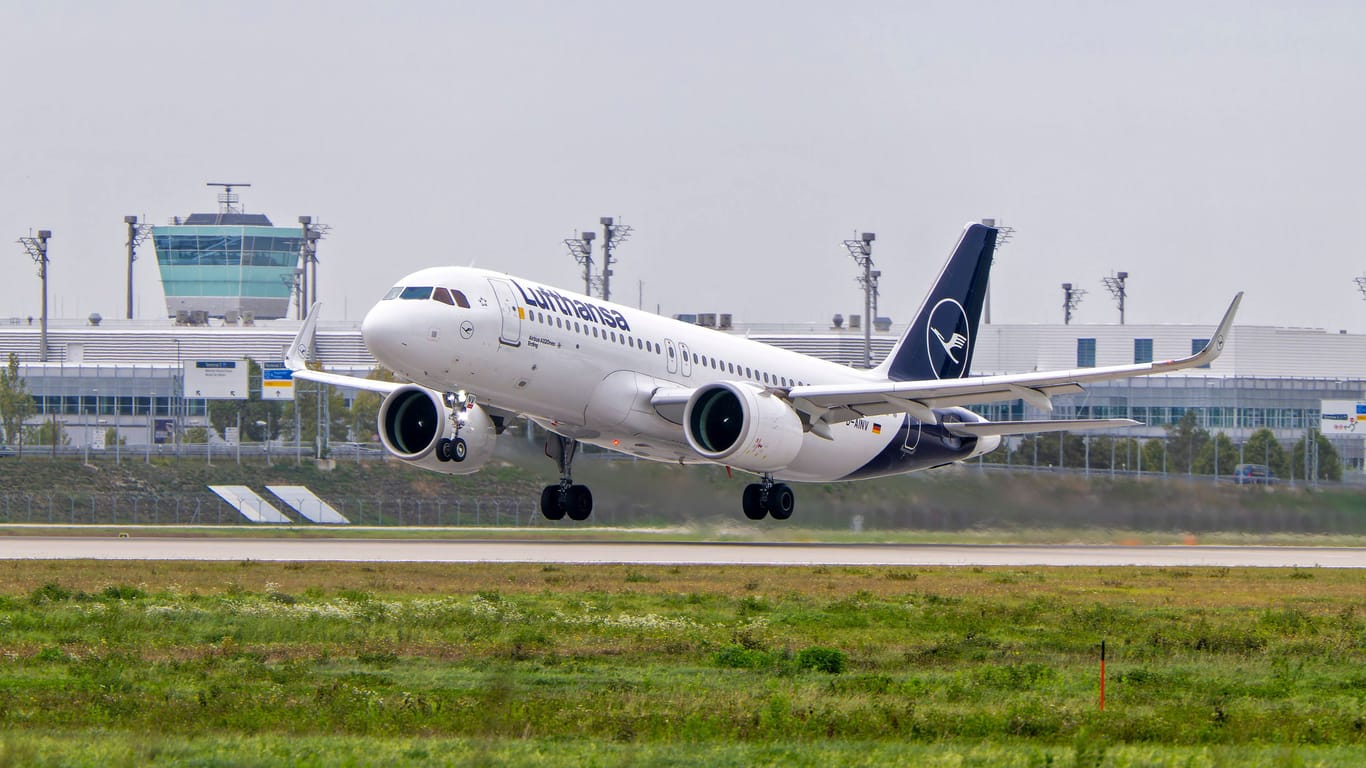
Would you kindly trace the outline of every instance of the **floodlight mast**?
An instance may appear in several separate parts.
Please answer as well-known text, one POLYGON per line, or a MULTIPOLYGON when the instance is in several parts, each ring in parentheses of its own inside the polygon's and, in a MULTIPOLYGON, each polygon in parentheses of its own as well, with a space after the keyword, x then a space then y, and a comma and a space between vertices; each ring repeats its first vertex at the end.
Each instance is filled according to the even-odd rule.
POLYGON ((126 319, 133 319, 133 288, 134 262, 136 258, 136 250, 152 232, 151 226, 145 223, 139 224, 138 216, 132 215, 124 216, 124 221, 127 226, 127 302, 126 319))
MULTIPOLYGON (((994 265, 995 254, 1012 239, 1016 230, 1012 226, 998 225, 996 218, 985 218, 980 221, 983 225, 997 229, 997 236, 992 258, 992 262, 994 265)), ((984 294, 984 321, 987 325, 992 323, 991 308, 991 285, 989 272, 986 288, 984 294)))
POLYGON ((601 282, 602 290, 601 298, 605 301, 610 301, 610 279, 613 273, 613 266, 616 260, 612 252, 632 234, 633 228, 628 225, 614 223, 614 217, 600 217, 600 223, 603 227, 603 236, 602 249, 603 253, 601 282))
POLYGON ((865 298, 864 336, 864 369, 871 368, 871 332, 875 302, 878 289, 877 282, 881 275, 880 271, 874 272, 872 268, 873 262, 871 258, 872 245, 876 237, 875 233, 863 232, 858 240, 844 240, 843 244, 857 264, 862 268, 863 272, 856 280, 863 287, 865 298))
POLYGON ((1064 292, 1064 305, 1063 303, 1065 325, 1069 325, 1073 312, 1081 302, 1082 298, 1086 295, 1087 291, 1083 289, 1075 288, 1071 282, 1062 283, 1062 288, 1064 292))
POLYGON ((592 296, 592 242, 596 237, 596 233, 592 231, 581 232, 580 238, 570 238, 563 241, 577 262, 583 266, 583 275, 585 286, 585 295, 592 296))
POLYGON ((21 237, 17 242, 22 245, 38 266, 38 274, 40 278, 41 288, 40 362, 48 362, 48 357, 47 331, 48 327, 48 273, 47 267, 49 260, 47 255, 48 249, 48 242, 52 234, 50 230, 39 230, 36 236, 21 237))
POLYGON ((1366 299, 1366 275, 1353 278, 1360 293, 1362 293, 1363 299, 1366 299))
POLYGON ((1117 302, 1121 325, 1125 324, 1126 282, 1130 274, 1124 270, 1108 277, 1102 278, 1102 282, 1117 302))
POLYGON ((299 318, 305 319, 309 308, 317 301, 318 293, 317 260, 317 244, 330 230, 330 225, 315 223, 312 216, 302 215, 297 218, 302 227, 301 254, 301 276, 299 318))

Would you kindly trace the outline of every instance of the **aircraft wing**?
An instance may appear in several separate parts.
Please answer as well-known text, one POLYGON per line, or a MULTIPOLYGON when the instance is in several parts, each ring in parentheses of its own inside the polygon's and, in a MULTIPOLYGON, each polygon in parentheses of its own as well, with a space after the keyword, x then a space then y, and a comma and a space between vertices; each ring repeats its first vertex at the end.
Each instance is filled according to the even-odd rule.
POLYGON ((322 303, 317 301, 311 308, 286 354, 285 363, 293 372, 293 378, 319 382, 331 385, 387 394, 404 385, 399 382, 392 382, 330 373, 307 367, 307 361, 314 356, 315 333, 322 303))
POLYGON ((1236 295, 1211 339, 1200 352, 1180 359, 1138 364, 939 380, 869 382, 865 384, 794 386, 787 394, 794 407, 813 423, 831 424, 863 417, 906 412, 923 422, 934 423, 938 421, 932 409, 1020 399, 1046 413, 1052 410, 1051 397, 1082 392, 1086 383, 1166 373, 1206 365, 1218 357, 1223 350, 1242 296, 1241 292, 1236 295))

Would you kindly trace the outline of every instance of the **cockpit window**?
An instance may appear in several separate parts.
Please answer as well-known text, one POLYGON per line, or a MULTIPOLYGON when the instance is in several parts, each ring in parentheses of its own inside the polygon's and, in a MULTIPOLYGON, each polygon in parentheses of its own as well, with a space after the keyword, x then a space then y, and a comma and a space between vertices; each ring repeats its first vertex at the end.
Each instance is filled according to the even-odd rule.
POLYGON ((411 286, 402 289, 399 298, 405 300, 428 300, 431 296, 434 289, 430 286, 411 286))
POLYGON ((464 293, 458 290, 451 289, 451 293, 454 299, 456 305, 462 308, 470 308, 470 304, 464 293))
POLYGON ((403 286, 394 286, 386 293, 382 300, 390 300, 398 297, 403 290, 403 286))
POLYGON ((432 296, 433 300, 450 305, 454 304, 449 291, 443 287, 436 287, 432 296))

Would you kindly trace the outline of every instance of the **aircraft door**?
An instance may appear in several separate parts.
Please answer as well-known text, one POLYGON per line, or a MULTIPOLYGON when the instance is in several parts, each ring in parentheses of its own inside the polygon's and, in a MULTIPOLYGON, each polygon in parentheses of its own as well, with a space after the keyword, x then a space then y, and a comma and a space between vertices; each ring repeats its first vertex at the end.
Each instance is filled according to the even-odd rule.
POLYGON ((683 376, 691 376, 692 372, 692 363, 690 353, 688 347, 685 343, 679 342, 679 348, 681 359, 680 369, 683 376))
POLYGON ((678 372, 678 356, 676 347, 673 341, 669 339, 665 339, 665 348, 667 367, 667 372, 673 374, 678 372))
POLYGON ((904 420, 903 428, 905 432, 904 440, 901 449, 904 454, 914 454, 917 448, 921 437, 922 425, 920 421, 908 414, 903 416, 904 420))
POLYGON ((500 342, 510 346, 521 346, 520 333, 523 308, 521 308, 513 290, 506 280, 489 278, 501 311, 502 319, 500 342))

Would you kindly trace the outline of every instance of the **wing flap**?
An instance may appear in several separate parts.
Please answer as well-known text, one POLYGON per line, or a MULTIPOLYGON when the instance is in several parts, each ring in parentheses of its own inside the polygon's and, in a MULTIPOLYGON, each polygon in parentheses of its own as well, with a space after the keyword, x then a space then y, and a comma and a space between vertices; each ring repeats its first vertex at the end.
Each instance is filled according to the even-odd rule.
POLYGON ((970 437, 1003 436, 1051 432, 1122 428, 1139 426, 1143 423, 1130 419, 1113 419, 1067 420, 1063 419, 1049 420, 998 422, 965 422, 945 423, 944 428, 957 436, 970 437))

